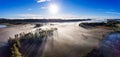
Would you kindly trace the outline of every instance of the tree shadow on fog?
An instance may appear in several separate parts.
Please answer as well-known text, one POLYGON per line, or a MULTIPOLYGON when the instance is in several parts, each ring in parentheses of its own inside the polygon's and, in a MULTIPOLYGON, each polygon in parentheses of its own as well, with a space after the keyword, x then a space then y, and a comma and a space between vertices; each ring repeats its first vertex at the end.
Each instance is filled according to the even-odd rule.
POLYGON ((10 53, 11 55, 10 51, 10 47, 6 45, 7 46, 4 46, 0 47, 0 57, 10 57, 10 53))
POLYGON ((31 39, 32 41, 32 43, 28 42, 24 42, 26 41, 22 42, 21 47, 22 45, 21 52, 23 55, 23 56, 32 57, 38 57, 39 54, 39 57, 41 57, 44 50, 45 45, 47 40, 47 38, 43 38, 39 39, 31 39), (36 42, 36 40, 37 40, 37 41, 36 42))
POLYGON ((52 33, 47 32, 49 33, 45 34, 48 36, 40 37, 31 38, 28 40, 29 39, 25 40, 21 40, 21 46, 22 46, 20 50, 21 50, 21 52, 23 55, 24 57, 28 56, 26 57, 41 57, 43 53, 45 46, 47 42, 47 40, 51 35, 52 37, 52 33))
POLYGON ((21 54, 20 56, 25 57, 41 57, 43 53, 45 46, 47 42, 47 39, 53 35, 52 32, 53 31, 46 31, 48 32, 44 31, 40 32, 41 31, 38 31, 34 33, 29 32, 31 33, 24 34, 20 34, 20 36, 19 38, 18 36, 19 34, 15 35, 15 38, 12 39, 12 38, 9 39, 7 44, 3 46, 0 47, 0 57, 12 57, 14 54, 16 57, 16 54, 12 52, 16 52, 22 53, 21 54), (14 47, 18 49, 18 52, 17 50, 15 51, 14 48, 14 47), (16 46, 13 45, 16 44, 16 46))
POLYGON ((100 51, 99 49, 94 49, 85 56, 82 57, 105 57, 100 51))
MULTIPOLYGON (((43 38, 39 39, 32 39, 31 38, 32 42, 31 44, 29 40, 29 42, 27 41, 25 42, 24 40, 21 44, 21 46, 20 51, 23 57, 27 57, 25 56, 30 57, 39 57, 37 56, 41 57, 44 50, 45 45, 47 40, 47 38, 43 38), (36 42, 36 40, 37 40, 37 41, 36 42)), ((11 57, 11 46, 7 45, 0 47, 0 57, 11 57)))

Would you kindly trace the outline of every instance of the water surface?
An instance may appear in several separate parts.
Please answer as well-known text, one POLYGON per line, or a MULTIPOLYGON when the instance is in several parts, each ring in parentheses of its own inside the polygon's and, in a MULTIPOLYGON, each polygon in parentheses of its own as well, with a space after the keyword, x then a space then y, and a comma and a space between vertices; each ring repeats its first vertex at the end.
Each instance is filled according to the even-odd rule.
POLYGON ((8 26, 0 24, 0 28, 6 28, 8 26))
POLYGON ((105 56, 106 57, 120 57, 120 33, 114 33, 110 34, 107 38, 102 41, 101 46, 101 51, 105 56))

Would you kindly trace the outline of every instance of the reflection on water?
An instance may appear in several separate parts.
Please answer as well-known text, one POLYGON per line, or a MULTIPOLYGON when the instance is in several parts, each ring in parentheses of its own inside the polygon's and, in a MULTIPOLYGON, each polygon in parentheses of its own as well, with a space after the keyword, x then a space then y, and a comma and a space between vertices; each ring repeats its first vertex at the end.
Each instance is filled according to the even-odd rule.
POLYGON ((5 25, 0 25, 0 28, 4 28, 8 26, 5 25))
POLYGON ((113 33, 111 34, 104 40, 103 41, 101 44, 101 48, 100 48, 102 53, 106 56, 104 57, 120 57, 120 33, 113 33))

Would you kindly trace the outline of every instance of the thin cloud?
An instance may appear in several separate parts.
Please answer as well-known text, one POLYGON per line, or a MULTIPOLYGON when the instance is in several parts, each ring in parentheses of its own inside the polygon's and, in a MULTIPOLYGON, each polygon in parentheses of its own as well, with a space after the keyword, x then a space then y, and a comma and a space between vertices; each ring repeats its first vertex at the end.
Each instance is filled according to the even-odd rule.
POLYGON ((37 3, 48 2, 52 1, 50 0, 37 0, 37 3))
POLYGON ((86 16, 88 15, 82 16, 70 14, 63 14, 52 16, 54 15, 48 15, 34 14, 18 14, 14 16, 17 16, 17 18, 30 19, 50 19, 55 18, 55 19, 59 18, 66 19, 84 19, 88 18, 95 19, 116 19, 120 18, 120 16, 108 16, 110 15, 106 16, 86 16))
POLYGON ((47 9, 47 7, 41 7, 41 9, 47 9))
POLYGON ((115 14, 119 15, 120 13, 120 12, 104 12, 110 14, 115 14))
POLYGON ((33 9, 29 8, 27 10, 31 11, 33 9))
POLYGON ((17 16, 21 18, 34 19, 41 19, 45 17, 43 15, 35 14, 18 14, 17 16))

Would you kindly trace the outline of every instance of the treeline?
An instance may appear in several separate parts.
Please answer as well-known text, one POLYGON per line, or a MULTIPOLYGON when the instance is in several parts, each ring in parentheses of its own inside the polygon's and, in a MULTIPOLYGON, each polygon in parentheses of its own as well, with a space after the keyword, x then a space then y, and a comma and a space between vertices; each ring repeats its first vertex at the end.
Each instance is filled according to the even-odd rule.
POLYGON ((38 22, 70 22, 83 21, 87 21, 92 19, 64 19, 66 20, 62 19, 10 19, 0 18, 0 23, 5 23, 18 24, 25 23, 38 22))
POLYGON ((115 25, 119 23, 109 22, 106 23, 104 22, 97 23, 99 22, 95 22, 93 23, 82 23, 78 25, 85 28, 91 28, 89 27, 93 28, 91 27, 101 26, 114 27, 118 27, 115 25))
POLYGON ((10 38, 12 37, 9 38, 8 43, 10 50, 10 57, 37 57, 39 54, 39 57, 41 57, 43 50, 41 50, 39 49, 44 48, 44 44, 43 46, 42 43, 44 42, 45 43, 47 39, 47 37, 49 37, 53 35, 53 30, 44 30, 38 29, 34 32, 24 33, 25 32, 18 34, 17 35, 16 33, 15 38, 10 38), (42 47, 40 46, 42 45, 42 47))
POLYGON ((88 23, 90 22, 86 23, 88 22, 84 23, 80 23, 79 26, 86 27, 91 27, 102 26, 115 27, 117 27, 116 24, 120 24, 120 19, 107 19, 107 22, 94 22, 88 23))

